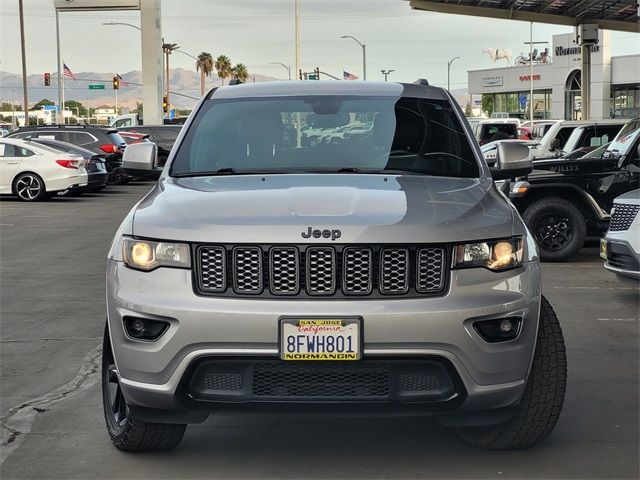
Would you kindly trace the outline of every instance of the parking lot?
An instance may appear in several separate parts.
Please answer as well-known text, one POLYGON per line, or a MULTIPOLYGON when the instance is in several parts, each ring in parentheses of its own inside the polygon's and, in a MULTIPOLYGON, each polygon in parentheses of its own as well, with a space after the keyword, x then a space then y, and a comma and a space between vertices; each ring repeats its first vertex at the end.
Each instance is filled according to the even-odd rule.
POLYGON ((104 194, 85 195, 81 198, 58 198, 37 204, 27 204, 10 199, 0 200, 2 375, 2 478, 451 478, 638 478, 638 332, 638 290, 622 285, 603 267, 594 243, 570 263, 544 264, 544 292, 558 312, 567 344, 569 368, 568 391, 559 424, 547 442, 526 451, 490 452, 473 449, 460 441, 453 432, 428 419, 380 419, 261 417, 211 418, 204 424, 189 427, 181 445, 173 452, 153 454, 126 454, 113 448, 104 429, 99 383, 99 350, 105 319, 104 290, 105 257, 112 235, 126 212, 151 186, 151 182, 109 187, 104 194))

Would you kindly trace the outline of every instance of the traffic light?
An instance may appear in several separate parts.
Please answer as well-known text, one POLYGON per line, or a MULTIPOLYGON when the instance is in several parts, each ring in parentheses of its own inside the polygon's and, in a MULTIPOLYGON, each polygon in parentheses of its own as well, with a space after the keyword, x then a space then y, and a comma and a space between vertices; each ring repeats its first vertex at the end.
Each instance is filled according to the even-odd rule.
POLYGON ((163 101, 162 105, 163 109, 163 113, 168 113, 169 105, 167 96, 163 96, 163 101))
POLYGON ((118 77, 116 76, 114 76, 112 81, 113 87, 114 90, 118 90, 120 87, 120 81, 118 77))
POLYGON ((50 73, 44 73, 44 85, 46 86, 50 86, 50 82, 51 78, 50 73))
POLYGON ((316 67, 314 70, 315 74, 315 78, 316 80, 320 80, 320 72, 319 67, 316 67))
POLYGON ((302 80, 303 78, 303 73, 301 69, 299 69, 299 80, 302 80))

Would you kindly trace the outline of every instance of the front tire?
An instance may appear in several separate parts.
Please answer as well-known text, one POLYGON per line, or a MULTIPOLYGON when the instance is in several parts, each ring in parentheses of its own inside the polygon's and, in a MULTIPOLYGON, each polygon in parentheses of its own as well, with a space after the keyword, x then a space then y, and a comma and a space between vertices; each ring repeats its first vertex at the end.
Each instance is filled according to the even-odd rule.
POLYGON ((521 449, 529 447, 541 442, 547 438, 557 423, 563 404, 566 387, 567 369, 566 352, 563 336, 556 314, 546 298, 542 297, 538 334, 532 366, 523 396, 512 417, 508 422, 500 425, 458 428, 457 432, 462 439, 473 446, 489 450, 521 449))
POLYGON ((112 352, 109 338, 108 327, 106 326, 104 335, 102 361, 102 391, 104 415, 108 434, 114 446, 121 450, 133 452, 138 451, 157 451, 174 449, 180 442, 186 429, 186 424, 167 424, 143 422, 133 417, 120 388, 118 372, 112 352))
POLYGON ((584 216, 580 209, 572 202, 562 198, 552 197, 535 201, 527 207, 523 214, 523 219, 534 237, 539 248, 541 261, 564 261, 576 255, 584 244, 587 230, 584 216))
POLYGON ((22 173, 15 179, 13 189, 15 195, 22 201, 32 202, 44 199, 47 195, 44 182, 41 177, 33 173, 22 173))

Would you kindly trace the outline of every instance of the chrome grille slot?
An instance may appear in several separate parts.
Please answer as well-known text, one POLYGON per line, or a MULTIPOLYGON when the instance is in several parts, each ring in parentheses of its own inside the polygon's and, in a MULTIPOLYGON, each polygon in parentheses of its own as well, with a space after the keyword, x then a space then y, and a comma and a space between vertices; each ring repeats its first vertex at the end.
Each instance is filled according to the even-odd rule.
POLYGON ((610 221, 609 231, 625 231, 629 229, 640 209, 640 205, 615 203, 613 214, 610 221))
POLYGON ((441 290, 444 285, 444 250, 441 248, 420 248, 417 253, 416 286, 416 290, 422 293, 436 292, 441 290))
POLYGON ((314 244, 286 245, 252 244, 246 245, 195 245, 193 252, 194 266, 193 270, 194 288, 196 294, 206 296, 220 296, 316 298, 322 296, 336 298, 355 298, 413 297, 441 295, 446 289, 449 275, 449 252, 445 245, 329 245, 325 244, 314 244))
POLYGON ((296 247, 272 247, 269 254, 270 266, 269 275, 270 273, 270 290, 273 295, 296 295, 299 291, 299 269, 300 265, 298 251, 296 247))
POLYGON ((334 293, 336 288, 336 261, 335 250, 331 248, 312 247, 307 249, 306 264, 306 286, 308 295, 330 295, 334 293))
POLYGON ((385 248, 381 250, 380 259, 380 291, 385 294, 401 294, 406 293, 409 287, 409 251, 405 248, 385 248))
POLYGON ((346 248, 343 252, 343 268, 342 285, 343 293, 351 295, 364 295, 368 294, 372 291, 373 283, 373 257, 371 249, 367 248, 346 248))
POLYGON ((199 260, 200 268, 199 284, 201 289, 207 292, 215 293, 224 291, 226 288, 226 253, 224 247, 216 247, 204 246, 199 248, 197 256, 199 260))
POLYGON ((233 288, 237 293, 246 294, 254 294, 261 293, 263 289, 262 269, 262 250, 258 247, 237 247, 233 249, 233 288))

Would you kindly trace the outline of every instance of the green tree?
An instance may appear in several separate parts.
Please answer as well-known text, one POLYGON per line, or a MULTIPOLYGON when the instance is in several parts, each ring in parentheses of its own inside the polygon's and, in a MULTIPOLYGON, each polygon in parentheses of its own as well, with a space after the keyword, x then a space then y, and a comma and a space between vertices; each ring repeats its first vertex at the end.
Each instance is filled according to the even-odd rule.
POLYGON ((76 115, 81 116, 86 116, 86 109, 84 105, 80 102, 75 100, 68 100, 66 101, 65 102, 65 109, 70 110, 76 115))
POLYGON ((201 95, 204 95, 205 89, 205 77, 210 76, 212 71, 214 67, 214 63, 213 58, 211 54, 207 52, 203 52, 198 55, 196 63, 196 68, 200 73, 200 85, 201 95))
MULTIPOLYGON (((2 102, 0 105, 0 111, 13 111, 14 109, 14 104, 7 102, 2 102)), ((22 110, 22 105, 18 104, 15 104, 15 110, 18 111, 22 110)))
POLYGON ((37 110, 35 109, 39 109, 44 106, 50 106, 55 105, 55 102, 52 101, 47 99, 42 99, 33 106, 32 109, 37 110))
POLYGON ((494 108, 494 96, 491 94, 482 94, 481 107, 482 110, 489 118, 493 112, 494 108))
POLYGON ((470 103, 467 103, 465 107, 465 111, 464 112, 466 117, 471 117, 473 114, 472 108, 470 103))
POLYGON ((136 101, 136 108, 132 110, 131 109, 131 113, 137 113, 141 115, 143 114, 143 103, 141 102, 136 101))
POLYGON ((219 55, 216 59, 214 63, 214 67, 217 72, 218 77, 222 80, 222 85, 224 85, 224 80, 231 75, 232 71, 232 64, 229 58, 225 55, 219 55))
POLYGON ((246 82, 249 77, 249 74, 247 69, 245 65, 239 62, 236 66, 231 69, 231 76, 235 79, 239 80, 241 82, 246 82))

